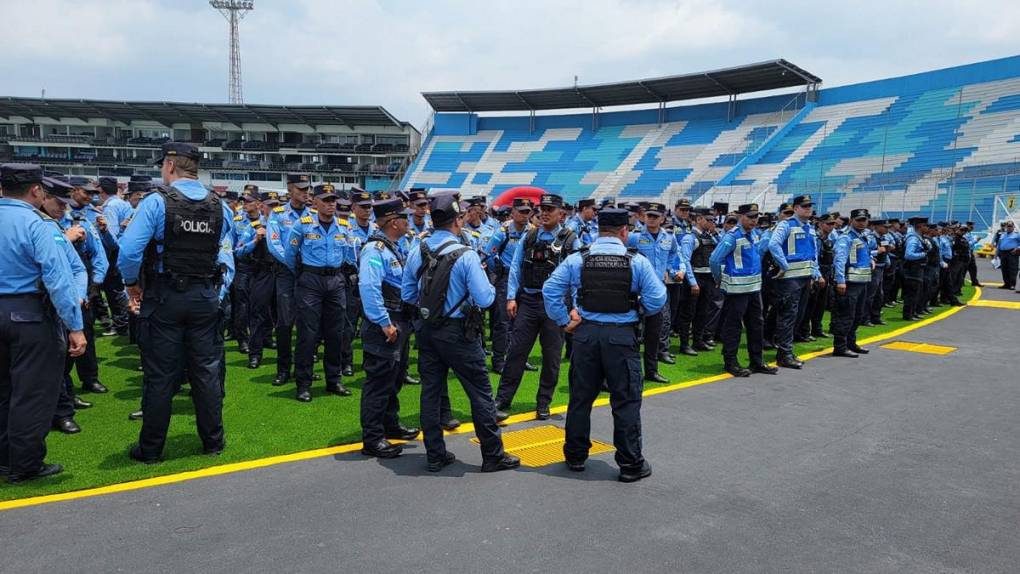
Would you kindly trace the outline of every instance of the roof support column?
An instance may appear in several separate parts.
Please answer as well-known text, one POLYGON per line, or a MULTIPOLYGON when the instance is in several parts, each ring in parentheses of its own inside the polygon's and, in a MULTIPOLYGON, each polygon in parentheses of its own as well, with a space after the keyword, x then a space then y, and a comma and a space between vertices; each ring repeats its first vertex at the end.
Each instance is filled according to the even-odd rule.
POLYGON ((736 110, 737 94, 731 94, 728 96, 727 117, 727 122, 732 121, 736 114, 736 110))

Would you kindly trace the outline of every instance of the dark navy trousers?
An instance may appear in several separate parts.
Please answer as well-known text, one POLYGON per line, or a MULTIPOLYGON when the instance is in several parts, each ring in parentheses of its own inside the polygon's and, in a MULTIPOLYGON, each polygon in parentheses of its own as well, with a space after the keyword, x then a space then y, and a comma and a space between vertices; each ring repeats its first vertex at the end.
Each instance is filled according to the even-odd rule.
POLYGON ((52 308, 41 295, 0 295, 0 466, 8 466, 11 474, 30 474, 40 470, 46 454, 45 439, 49 431, 63 379, 64 359, 66 352, 66 341, 63 329, 52 308))
POLYGON ((315 350, 321 340, 323 344, 323 362, 327 390, 334 388, 341 382, 342 360, 341 342, 346 310, 346 293, 344 277, 340 275, 320 275, 309 272, 302 272, 297 279, 295 287, 295 297, 297 301, 297 343, 295 359, 295 376, 298 392, 311 389, 315 350))
POLYGON ((423 324, 416 335, 418 347, 418 369, 421 380, 420 415, 427 457, 431 460, 439 460, 447 452, 441 425, 443 398, 446 393, 447 378, 451 370, 457 376, 470 402, 472 419, 476 435, 480 442, 484 461, 494 461, 502 458, 504 451, 500 430, 495 417, 495 407, 485 359, 481 336, 470 338, 465 335, 463 322, 459 320, 450 320, 440 327, 423 324))
POLYGON ((722 354, 726 363, 738 363, 737 357, 742 330, 746 330, 747 347, 751 366, 764 365, 763 352, 764 325, 761 292, 733 294, 725 294, 720 326, 722 349, 722 354))
POLYGON ((774 342, 779 355, 793 355, 794 334, 806 314, 807 308, 809 288, 811 283, 811 277, 788 279, 779 279, 775 281, 776 307, 776 324, 774 342))
POLYGON ((195 282, 179 290, 164 280, 157 280, 145 289, 137 326, 144 376, 142 405, 145 413, 139 439, 142 456, 149 459, 159 458, 163 451, 171 416, 173 396, 186 376, 190 384, 198 433, 205 450, 221 450, 224 445, 224 432, 222 420, 223 392, 221 381, 223 352, 222 323, 218 286, 212 282, 195 282))
POLYGON ((247 287, 247 318, 246 329, 248 336, 249 356, 261 358, 265 344, 271 338, 272 320, 271 315, 273 294, 275 289, 275 278, 271 269, 255 269, 249 275, 247 287))
POLYGON ((360 418, 363 444, 369 445, 384 439, 387 431, 395 431, 400 427, 398 394, 407 373, 409 353, 410 325, 403 321, 393 321, 398 330, 397 340, 392 343, 387 342, 380 326, 365 319, 361 327, 361 335, 363 347, 363 360, 366 377, 362 390, 360 409, 360 418))
POLYGON ((514 321, 510 347, 502 373, 496 397, 497 408, 508 410, 519 387, 524 371, 525 364, 537 338, 540 342, 542 357, 542 364, 536 403, 538 409, 549 408, 559 377, 563 339, 561 328, 546 315, 543 298, 540 293, 530 294, 520 290, 517 295, 517 312, 514 321))
POLYGON ((567 461, 582 462, 587 459, 590 448, 590 419, 592 407, 605 381, 609 391, 614 427, 613 439, 616 450, 615 460, 622 469, 637 469, 643 465, 640 409, 642 402, 643 383, 637 336, 634 325, 609 325, 583 322, 575 329, 570 375, 570 395, 566 420, 564 454, 567 461))
POLYGON ((868 283, 847 283, 847 288, 844 295, 835 294, 832 325, 833 344, 835 351, 845 351, 849 348, 857 347, 856 334, 858 326, 866 320, 870 311, 867 298, 868 290, 868 283))
POLYGON ((277 320, 275 329, 277 342, 277 373, 289 375, 293 363, 292 344, 292 334, 296 316, 295 277, 293 273, 283 265, 277 264, 275 272, 275 291, 277 315, 277 320))

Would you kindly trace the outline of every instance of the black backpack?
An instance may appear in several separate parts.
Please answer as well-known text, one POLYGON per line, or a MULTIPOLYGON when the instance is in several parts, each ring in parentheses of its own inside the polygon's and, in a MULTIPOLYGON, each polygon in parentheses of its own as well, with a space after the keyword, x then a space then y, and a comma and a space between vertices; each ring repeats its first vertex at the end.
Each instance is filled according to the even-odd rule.
MULTIPOLYGON (((430 249, 424 240, 420 244, 422 263, 416 274, 422 285, 419 296, 419 311, 424 323, 431 325, 442 325, 448 317, 443 312, 446 301, 446 296, 453 267, 457 260, 472 248, 459 244, 458 240, 451 240, 442 244, 434 250, 430 249), (446 254, 438 255, 451 245, 460 245, 446 254)), ((465 291, 465 297, 450 309, 455 309, 461 306, 467 298, 469 292, 465 291)))

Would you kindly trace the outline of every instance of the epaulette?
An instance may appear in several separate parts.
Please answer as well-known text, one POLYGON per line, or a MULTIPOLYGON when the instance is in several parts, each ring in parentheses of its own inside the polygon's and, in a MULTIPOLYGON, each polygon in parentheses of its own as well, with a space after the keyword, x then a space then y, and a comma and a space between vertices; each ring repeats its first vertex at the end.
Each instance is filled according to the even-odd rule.
POLYGON ((508 221, 504 221, 501 225, 501 228, 505 231, 509 230, 510 226, 512 222, 511 220, 506 220, 508 221))
POLYGON ((56 222, 56 220, 55 220, 39 209, 33 208, 33 210, 42 220, 47 221, 51 221, 56 222))
POLYGON ((347 227, 351 227, 351 225, 348 218, 337 218, 337 220, 336 220, 338 224, 339 225, 347 227))
POLYGON ((469 229, 467 230, 472 236, 476 237, 474 238, 480 237, 480 233, 477 232, 469 229))
POLYGON ((285 210, 285 208, 281 206, 276 206, 278 207, 274 207, 272 211, 276 213, 283 213, 285 210))
POLYGON ((241 214, 237 214, 234 218, 234 221, 240 221, 242 220, 242 216, 241 214))
POLYGON ((306 224, 310 224, 313 223, 313 218, 310 216, 305 216, 300 219, 300 223, 306 224))
POLYGON ((256 220, 252 220, 250 224, 252 228, 257 228, 261 226, 262 224, 260 220, 258 219, 254 219, 256 220))

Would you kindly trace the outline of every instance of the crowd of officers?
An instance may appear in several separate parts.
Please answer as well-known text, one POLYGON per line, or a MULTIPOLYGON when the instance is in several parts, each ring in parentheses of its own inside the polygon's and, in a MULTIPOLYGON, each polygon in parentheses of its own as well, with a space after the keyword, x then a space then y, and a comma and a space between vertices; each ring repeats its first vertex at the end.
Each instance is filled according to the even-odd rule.
POLYGON ((673 336, 680 355, 692 356, 721 347, 725 371, 739 377, 779 372, 764 359, 763 350, 775 348, 778 367, 801 369, 793 344, 831 336, 836 356, 853 357, 869 352, 857 344, 857 327, 883 323, 882 310, 902 302, 903 318, 914 322, 942 302, 956 306, 967 270, 976 285, 973 223, 872 219, 866 209, 817 215, 810 196, 799 196, 770 214, 755 205, 695 207, 682 198, 670 210, 662 203, 583 199, 572 207, 556 194, 514 199, 512 205, 488 206, 485 197, 462 198, 458 192, 415 189, 395 194, 312 184, 308 175, 289 175, 285 194, 248 185, 239 193, 215 193, 197 180, 201 154, 190 144, 170 142, 161 149, 161 182, 136 175, 123 191, 115 179, 66 177, 25 163, 1 166, 0 241, 0 471, 14 483, 59 473, 61 466, 44 462, 47 430, 78 433, 73 411, 92 405, 77 394, 69 374, 75 366, 83 392, 104 393, 95 356, 95 324, 107 334, 128 334, 141 350, 143 381, 139 439, 128 454, 147 465, 161 460, 175 394, 188 383, 204 453, 219 454, 226 446, 221 410, 225 394, 225 338, 235 338, 251 369, 260 368, 265 348, 277 349, 275 386, 294 384, 297 401, 311 402, 315 362, 322 361, 326 393, 342 397, 352 394, 341 381, 355 375, 353 343, 361 338, 364 378, 360 408, 364 455, 388 458, 402 454, 399 442, 423 436, 428 471, 438 471, 456 459, 445 447, 443 432, 460 426, 451 409, 446 380, 451 369, 465 390, 483 457, 483 472, 515 468, 520 460, 504 452, 499 423, 508 417, 525 371, 540 371, 534 416, 547 420, 563 358, 570 359, 565 454, 569 469, 581 472, 590 447, 590 409, 599 392, 608 390, 614 415, 614 442, 622 482, 638 481, 652 472, 641 453, 640 407, 643 381, 669 382, 657 365, 675 363, 673 336), (400 423, 398 393, 405 384, 421 384, 421 430, 400 423), (417 345, 419 381, 408 374, 410 339, 417 345), (746 336, 749 364, 737 360, 741 336, 746 336), (541 349, 541 366, 527 362, 537 340, 541 349), (488 371, 500 374, 494 391, 488 371))

